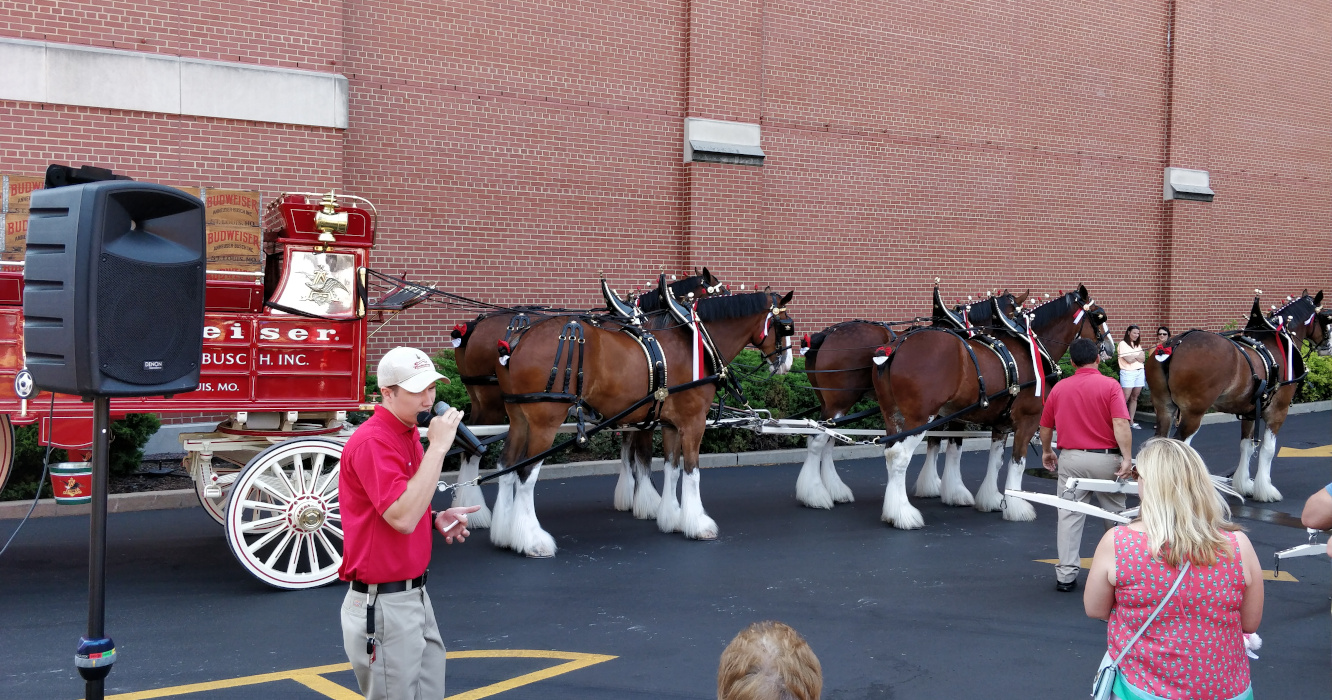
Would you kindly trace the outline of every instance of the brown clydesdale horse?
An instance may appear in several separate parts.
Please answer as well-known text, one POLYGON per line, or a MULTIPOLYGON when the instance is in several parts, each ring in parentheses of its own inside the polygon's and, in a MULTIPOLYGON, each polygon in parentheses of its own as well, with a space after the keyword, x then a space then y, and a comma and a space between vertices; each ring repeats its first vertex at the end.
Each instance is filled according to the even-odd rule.
MULTIPOLYGON (((549 394, 548 388, 560 346, 580 347, 581 390, 576 392, 580 405, 604 418, 615 416, 651 393, 652 379, 644 347, 629 333, 580 322, 584 342, 559 341, 570 333, 566 326, 576 318, 558 316, 535 323, 497 372, 510 420, 510 432, 500 462, 501 467, 518 463, 549 448, 571 408, 569 399, 513 400, 516 395, 549 394)), ((658 527, 665 532, 679 531, 692 539, 716 538, 717 524, 706 514, 701 500, 698 455, 708 410, 719 387, 714 382, 667 395, 658 407, 666 455, 664 486, 657 514, 658 527), (678 469, 683 468, 680 502, 676 500, 675 485, 678 469)), ((729 364, 746 345, 755 345, 769 358, 777 374, 789 370, 791 321, 785 309, 792 296, 764 292, 706 298, 697 302, 694 313, 711 336, 721 368, 729 364)), ((491 530, 491 542, 537 558, 554 555, 555 541, 540 525, 534 509, 534 488, 541 468, 539 463, 500 477, 491 530)), ((688 327, 675 323, 648 331, 658 342, 666 361, 668 386, 688 384, 693 378, 693 335, 688 327)), ((650 403, 621 418, 620 426, 649 420, 650 403)), ((570 366, 568 353, 558 361, 561 368, 570 366)), ((704 371, 716 372, 717 363, 704 371)))
POLYGON ((1301 355, 1306 340, 1323 356, 1332 355, 1332 314, 1322 309, 1323 291, 1312 297, 1306 292, 1264 318, 1256 297, 1248 326, 1238 334, 1220 334, 1192 329, 1149 351, 1145 371, 1157 420, 1156 436, 1165 436, 1172 425, 1176 427, 1174 437, 1189 441, 1196 434, 1204 414, 1211 409, 1241 417, 1240 459, 1232 480, 1235 490, 1258 501, 1271 502, 1283 498, 1271 481, 1271 463, 1276 451, 1276 435, 1280 431, 1304 373, 1301 355), (1249 464, 1256 448, 1255 424, 1258 418, 1265 422, 1255 479, 1249 479, 1249 464), (1263 411, 1258 416, 1258 400, 1263 411))
MULTIPOLYGON (((988 343, 982 334, 967 338, 966 334, 933 327, 913 330, 886 351, 888 357, 872 374, 875 393, 890 437, 918 429, 942 417, 958 414, 955 419, 992 426, 992 441, 987 483, 994 487, 1008 432, 1016 433, 1007 487, 1019 489, 1027 447, 1037 428, 1043 402, 1031 385, 1012 394, 1009 390, 1034 382, 1036 374, 1030 346, 1014 334, 995 333, 1014 363, 1008 367, 1002 351, 988 343)), ((1046 330, 1045 342, 1061 357, 1076 336, 1098 340, 1107 356, 1110 351, 1104 310, 1092 301, 1084 286, 1034 308, 1032 327, 1046 330)), ((921 431, 896 439, 884 448, 888 477, 881 519, 900 529, 916 529, 924 524, 920 513, 907 499, 905 477, 911 456, 925 436, 921 431)), ((1035 512, 1022 512, 1010 498, 1005 509, 1006 520, 1032 520, 1035 512)), ((997 508, 999 499, 990 498, 983 483, 979 505, 997 508)))
MULTIPOLYGON (((897 334, 887 323, 859 320, 850 320, 830 326, 809 339, 805 365, 807 376, 819 402, 821 421, 833 420, 849 414, 851 409, 871 389, 872 356, 876 348, 890 344, 897 339, 897 334)), ((835 503, 855 501, 853 495, 838 476, 833 458, 834 443, 826 433, 810 435, 807 441, 807 456, 797 480, 796 493, 799 502, 812 508, 832 508, 835 503)), ((1027 293, 1016 296, 1006 291, 998 296, 1001 305, 1008 314, 1027 299, 1027 293)), ((954 308, 955 315, 966 314, 989 304, 988 298, 980 302, 961 304, 954 308)), ((922 476, 928 471, 935 476, 932 496, 939 496, 939 479, 932 459, 928 458, 922 476)), ((937 455, 939 438, 930 438, 931 455, 937 455)), ((935 288, 936 307, 942 305, 935 288)), ((918 481, 917 496, 923 495, 918 481)), ((973 325, 982 323, 972 318, 973 325)))
MULTIPOLYGON (((499 425, 508 421, 495 372, 499 357, 498 342, 505 339, 515 343, 524 330, 537 320, 559 314, 562 310, 541 306, 525 306, 509 311, 500 311, 484 314, 467 323, 455 326, 452 333, 457 367, 471 402, 466 423, 470 425, 499 425)), ((646 463, 651 464, 652 434, 629 433, 624 443, 621 484, 616 493, 616 507, 627 511, 633 504, 621 507, 621 491, 625 489, 626 473, 630 500, 634 493, 634 478, 630 468, 630 455, 646 452, 646 463)), ((705 268, 699 273, 668 285, 673 295, 680 299, 689 297, 700 298, 710 294, 727 293, 726 287, 705 268)), ((479 486, 461 486, 454 495, 454 504, 460 506, 479 505, 481 509, 469 516, 469 528, 484 528, 490 525, 491 513, 479 486)), ((659 290, 654 288, 638 297, 638 306, 645 314, 663 309, 659 290)), ((481 456, 468 457, 464 455, 458 479, 460 484, 477 478, 481 456)), ((648 477, 643 498, 647 501, 657 495, 648 477)))

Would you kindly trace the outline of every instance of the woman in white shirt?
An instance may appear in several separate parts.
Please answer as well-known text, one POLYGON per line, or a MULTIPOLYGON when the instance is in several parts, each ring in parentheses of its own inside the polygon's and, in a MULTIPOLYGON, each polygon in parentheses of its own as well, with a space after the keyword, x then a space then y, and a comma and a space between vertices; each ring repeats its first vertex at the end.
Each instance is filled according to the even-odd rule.
MULTIPOLYGON (((1140 345, 1140 328, 1136 325, 1129 325, 1126 329, 1123 340, 1119 343, 1117 352, 1121 386, 1130 416, 1135 416, 1139 396, 1145 384, 1145 352, 1140 345)), ((1133 429, 1142 428, 1136 421, 1131 421, 1133 429)))

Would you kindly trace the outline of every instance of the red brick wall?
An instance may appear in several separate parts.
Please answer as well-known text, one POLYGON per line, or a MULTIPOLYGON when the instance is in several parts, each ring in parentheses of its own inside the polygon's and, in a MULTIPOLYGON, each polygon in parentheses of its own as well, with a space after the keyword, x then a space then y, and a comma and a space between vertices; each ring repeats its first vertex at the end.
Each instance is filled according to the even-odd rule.
MULTIPOLYGON (((0 34, 339 71, 351 81, 350 129, 341 131, 0 102, 0 170, 34 172, 49 162, 107 164, 144 179, 260 189, 341 187, 374 200, 384 215, 373 266, 491 301, 595 305, 598 268, 621 290, 653 280, 658 272, 707 265, 729 282, 797 289, 792 311, 802 332, 848 317, 902 319, 924 312, 934 276, 950 299, 1000 286, 1051 293, 1083 282, 1109 311, 1116 334, 1128 322, 1216 328, 1243 315, 1254 287, 1272 301, 1305 287, 1332 289, 1332 133, 1332 12, 1312 0, 1274 6, 1252 0, 1187 0, 1175 12, 1172 51, 1167 50, 1171 0, 1076 3, 1042 0, 1011 4, 834 1, 758 3, 681 0, 442 4, 373 0, 316 3, 0 2, 0 34), (761 122, 765 167, 681 163, 682 119, 685 115, 761 122), (1160 201, 1162 171, 1167 165, 1210 170, 1218 197, 1212 204, 1160 201)), ((376 333, 371 360, 393 343, 440 348, 460 312, 417 307, 376 333)))
POLYGON ((337 72, 341 70, 343 50, 343 0, 323 2, 280 0, 201 0, 186 2, 158 0, 0 0, 0 36, 158 53, 205 59, 246 62, 264 65, 337 72))

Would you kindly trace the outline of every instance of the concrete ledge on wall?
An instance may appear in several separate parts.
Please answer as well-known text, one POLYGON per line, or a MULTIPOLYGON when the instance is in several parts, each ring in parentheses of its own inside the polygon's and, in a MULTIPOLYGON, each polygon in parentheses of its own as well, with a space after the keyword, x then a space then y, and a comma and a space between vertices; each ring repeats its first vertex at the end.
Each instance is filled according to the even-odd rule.
POLYGON ((32 41, 0 37, 0 100, 69 105, 345 129, 348 124, 348 82, 343 75, 66 44, 32 41))
POLYGON ((684 162, 707 162, 757 166, 763 166, 765 155, 761 148, 761 127, 757 124, 716 120, 690 117, 685 119, 684 162))

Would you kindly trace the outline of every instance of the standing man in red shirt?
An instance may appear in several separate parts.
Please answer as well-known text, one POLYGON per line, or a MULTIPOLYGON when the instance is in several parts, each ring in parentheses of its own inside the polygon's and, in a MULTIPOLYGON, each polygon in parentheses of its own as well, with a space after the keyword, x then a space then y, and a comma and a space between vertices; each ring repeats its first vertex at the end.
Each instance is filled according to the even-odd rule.
POLYGON ((339 578, 351 582, 340 613, 345 648, 361 690, 367 699, 438 700, 445 696, 445 649, 425 585, 432 546, 432 523, 450 545, 469 536, 466 514, 478 510, 479 505, 434 513, 430 508, 446 453, 452 444, 462 415, 456 408, 432 419, 426 435, 430 448, 423 451, 417 427, 417 414, 433 408, 436 381, 448 382, 423 351, 400 346, 387 353, 379 363, 377 377, 383 401, 345 444, 339 477, 339 500, 345 538, 339 578))
MULTIPOLYGON (((1096 367, 1100 352, 1094 342, 1080 337, 1069 346, 1070 357, 1076 367, 1075 373, 1052 387, 1046 399, 1040 423, 1040 438, 1043 448, 1042 461, 1045 468, 1058 474, 1058 494, 1065 494, 1067 481, 1072 478, 1111 479, 1128 476, 1132 470, 1132 439, 1129 413, 1118 382, 1101 374, 1096 367), (1061 452, 1055 456, 1052 432, 1057 429, 1061 452)), ((1059 508, 1057 538, 1059 562, 1056 566, 1056 591, 1074 592, 1081 565, 1080 551, 1085 515, 1059 508)), ((1124 510, 1126 495, 1096 492, 1101 507, 1112 512, 1124 510)), ((1073 495, 1076 500, 1087 503, 1091 500, 1091 492, 1077 491, 1073 495)))

